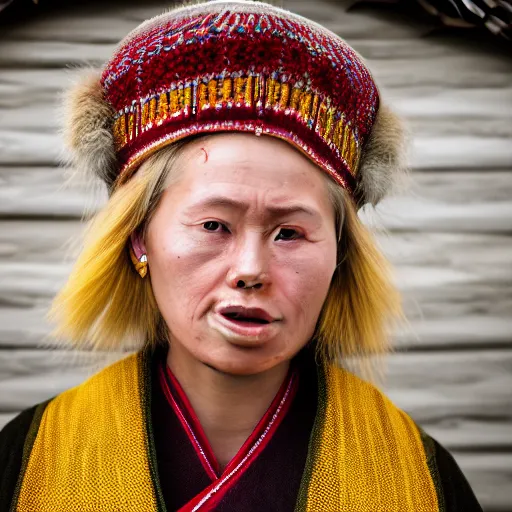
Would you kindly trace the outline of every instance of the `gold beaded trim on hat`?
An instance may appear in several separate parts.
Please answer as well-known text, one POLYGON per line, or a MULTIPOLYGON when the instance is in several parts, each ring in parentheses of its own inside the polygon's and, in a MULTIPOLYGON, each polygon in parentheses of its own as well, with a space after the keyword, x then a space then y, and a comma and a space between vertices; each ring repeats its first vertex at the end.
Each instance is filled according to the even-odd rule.
POLYGON ((317 133, 336 153, 338 157, 346 163, 350 172, 354 173, 357 167, 361 151, 352 128, 341 111, 331 105, 329 98, 323 98, 301 82, 292 85, 287 81, 260 75, 220 77, 199 81, 193 81, 171 86, 170 90, 133 103, 117 114, 113 129, 116 151, 120 151, 124 146, 133 141, 140 135, 174 118, 184 120, 204 110, 212 108, 218 110, 245 107, 260 110, 263 119, 265 110, 270 109, 298 118, 306 126, 317 133))

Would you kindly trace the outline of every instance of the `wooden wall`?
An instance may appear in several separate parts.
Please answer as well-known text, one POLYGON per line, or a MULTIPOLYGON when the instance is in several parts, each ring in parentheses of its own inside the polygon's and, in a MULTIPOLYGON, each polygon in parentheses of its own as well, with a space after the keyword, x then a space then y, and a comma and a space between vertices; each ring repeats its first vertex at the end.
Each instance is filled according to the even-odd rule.
MULTIPOLYGON (((319 21, 345 37, 367 60, 388 99, 409 121, 413 134, 413 184, 408 194, 386 201, 375 213, 364 212, 365 220, 390 229, 388 235, 378 234, 382 246, 396 266, 398 283, 403 292, 411 328, 397 334, 397 353, 389 358, 389 395, 453 453, 488 511, 512 511, 512 59, 484 40, 430 33, 429 21, 416 21, 406 14, 394 15, 385 6, 346 11, 333 0, 290 0, 284 5, 319 21)), ((79 382, 98 365, 93 355, 49 350, 44 312, 71 267, 62 257, 70 251, 66 241, 81 230, 80 215, 89 201, 84 187, 78 182, 64 188, 65 172, 56 165, 62 147, 57 130, 56 105, 60 90, 70 82, 70 67, 85 63, 99 64, 110 55, 115 42, 146 17, 159 13, 165 5, 161 0, 142 2, 128 1, 115 5, 108 0, 93 7, 69 7, 4 28, 0 36, 0 427, 21 410, 79 382)))

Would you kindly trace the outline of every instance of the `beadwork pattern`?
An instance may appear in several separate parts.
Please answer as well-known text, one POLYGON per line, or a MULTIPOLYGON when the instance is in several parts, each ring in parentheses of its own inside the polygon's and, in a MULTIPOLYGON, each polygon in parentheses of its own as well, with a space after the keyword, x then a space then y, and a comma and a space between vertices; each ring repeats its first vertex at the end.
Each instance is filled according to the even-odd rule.
POLYGON ((175 10, 151 20, 126 38, 104 70, 102 80, 105 96, 116 112, 113 122, 114 141, 120 164, 120 181, 125 181, 150 153, 172 142, 194 134, 227 131, 243 131, 274 136, 290 142, 351 191, 355 188, 357 170, 362 151, 376 116, 379 101, 378 90, 368 70, 359 57, 341 38, 308 20, 271 6, 257 7, 264 4, 228 1, 175 10))

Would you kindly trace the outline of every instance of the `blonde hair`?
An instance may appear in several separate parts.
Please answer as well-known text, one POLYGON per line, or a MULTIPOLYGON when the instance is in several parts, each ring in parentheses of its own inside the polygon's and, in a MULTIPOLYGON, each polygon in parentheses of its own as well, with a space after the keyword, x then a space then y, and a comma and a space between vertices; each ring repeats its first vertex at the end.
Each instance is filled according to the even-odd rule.
POLYGON ((173 164, 185 145, 185 141, 168 146, 150 157, 141 167, 134 177, 114 191, 103 209, 96 214, 85 231, 83 248, 64 286, 54 299, 48 317, 56 326, 52 336, 79 347, 90 347, 103 350, 115 350, 138 347, 142 344, 156 344, 165 334, 165 328, 152 291, 150 279, 141 279, 133 268, 129 254, 128 243, 132 232, 145 229, 155 210, 162 193, 177 177, 173 164))
MULTIPOLYGON (((128 246, 131 233, 147 226, 166 187, 180 175, 175 163, 187 141, 182 141, 162 149, 147 160, 132 179, 115 190, 106 205, 93 219, 86 232, 82 251, 65 285, 55 298, 50 311, 50 319, 56 323, 55 336, 78 346, 89 346, 103 350, 139 347, 143 344, 154 344, 167 340, 166 328, 153 295, 150 278, 141 279, 134 269, 128 253, 128 246)), ((354 203, 349 194, 326 175, 330 198, 335 209, 338 238, 338 262, 327 297, 317 324, 316 338, 318 353, 328 361, 339 361, 348 357, 382 354, 389 349, 389 322, 401 315, 400 296, 392 282, 390 268, 366 227, 359 220, 354 203)))
MULTIPOLYGON (((374 356, 380 356, 389 352, 391 348, 391 333, 396 324, 404 320, 400 294, 394 283, 391 265, 377 245, 372 234, 359 218, 354 202, 347 192, 330 179, 328 189, 335 209, 338 238, 337 265, 317 326, 316 338, 318 354, 330 361, 344 361, 349 358, 362 359, 374 356)), ((361 369, 365 372, 373 373, 372 369, 363 364, 361 369)))

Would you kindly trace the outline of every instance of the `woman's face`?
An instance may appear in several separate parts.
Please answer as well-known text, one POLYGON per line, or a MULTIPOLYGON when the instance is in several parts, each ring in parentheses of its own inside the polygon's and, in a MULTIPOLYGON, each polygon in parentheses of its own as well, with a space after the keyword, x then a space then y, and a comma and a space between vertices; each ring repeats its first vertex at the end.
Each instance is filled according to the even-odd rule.
POLYGON ((292 358, 312 336, 336 266, 336 244, 334 211, 329 199, 325 175, 317 167, 287 143, 274 138, 242 134, 221 134, 190 142, 175 164, 180 170, 179 180, 165 191, 149 224, 145 242, 151 281, 157 303, 169 329, 171 346, 177 345, 202 363, 228 374, 247 375, 265 371, 292 358))

